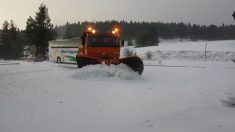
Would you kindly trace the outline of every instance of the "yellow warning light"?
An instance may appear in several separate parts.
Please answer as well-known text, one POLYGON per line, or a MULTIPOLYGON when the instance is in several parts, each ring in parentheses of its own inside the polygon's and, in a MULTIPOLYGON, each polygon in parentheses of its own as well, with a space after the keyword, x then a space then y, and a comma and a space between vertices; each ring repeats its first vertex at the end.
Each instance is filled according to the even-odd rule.
POLYGON ((92 31, 92 28, 90 27, 88 27, 88 31, 92 31))
POLYGON ((113 31, 112 30, 112 34, 115 34, 117 32, 113 31))
POLYGON ((92 30, 93 35, 95 32, 96 34, 96 30, 92 30))
POLYGON ((115 28, 114 31, 117 32, 120 30, 117 28, 115 28))

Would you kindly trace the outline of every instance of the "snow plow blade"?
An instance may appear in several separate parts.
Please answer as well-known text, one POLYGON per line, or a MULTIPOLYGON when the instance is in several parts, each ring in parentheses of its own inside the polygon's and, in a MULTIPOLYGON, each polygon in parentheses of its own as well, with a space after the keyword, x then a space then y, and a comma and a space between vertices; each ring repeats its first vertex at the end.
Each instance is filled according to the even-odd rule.
MULTIPOLYGON (((130 67, 133 71, 138 72, 139 76, 140 75, 142 74, 144 69, 144 65, 142 61, 139 57, 135 56, 133 56, 131 57, 123 58, 118 60, 118 61, 114 63, 115 62, 108 63, 107 65, 113 64, 116 65, 121 63, 125 64, 130 67)), ((88 65, 92 65, 101 64, 102 60, 100 60, 97 58, 93 58, 85 56, 80 56, 76 58, 77 60, 77 64, 78 68, 81 68, 88 65)))
POLYGON ((136 56, 132 56, 134 57, 129 57, 120 59, 121 63, 125 64, 130 67, 133 71, 138 72, 139 76, 140 75, 143 73, 144 67, 143 61, 138 57, 136 56))

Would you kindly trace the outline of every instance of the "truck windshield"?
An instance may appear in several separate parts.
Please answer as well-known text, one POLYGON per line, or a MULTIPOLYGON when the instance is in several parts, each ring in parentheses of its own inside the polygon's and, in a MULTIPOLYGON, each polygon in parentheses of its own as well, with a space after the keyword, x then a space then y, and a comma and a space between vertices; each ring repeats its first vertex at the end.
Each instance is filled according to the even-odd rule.
POLYGON ((117 47, 121 46, 119 44, 119 39, 116 37, 112 35, 89 35, 87 40, 88 42, 88 46, 93 47, 117 47))

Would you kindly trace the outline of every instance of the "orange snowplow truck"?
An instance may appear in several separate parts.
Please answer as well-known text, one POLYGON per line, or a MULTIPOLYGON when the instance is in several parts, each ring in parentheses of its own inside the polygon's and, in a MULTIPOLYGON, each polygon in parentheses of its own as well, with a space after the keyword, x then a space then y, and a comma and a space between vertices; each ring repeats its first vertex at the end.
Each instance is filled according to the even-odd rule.
POLYGON ((133 55, 134 56, 129 56, 124 58, 120 58, 120 47, 124 45, 124 41, 120 41, 119 29, 115 28, 112 32, 100 33, 95 30, 91 28, 88 28, 88 31, 84 32, 82 36, 81 37, 82 41, 82 45, 79 48, 78 52, 76 56, 77 64, 78 68, 81 68, 87 65, 104 64, 110 65, 111 64, 117 65, 121 63, 125 64, 130 67, 133 71, 137 72, 141 75, 143 73, 144 67, 142 60, 137 56, 133 55))

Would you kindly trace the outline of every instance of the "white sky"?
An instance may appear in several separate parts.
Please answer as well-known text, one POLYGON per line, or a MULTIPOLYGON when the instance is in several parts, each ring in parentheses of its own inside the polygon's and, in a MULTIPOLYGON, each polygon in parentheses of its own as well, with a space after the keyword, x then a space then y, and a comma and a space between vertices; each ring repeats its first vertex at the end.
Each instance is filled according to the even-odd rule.
POLYGON ((175 22, 189 22, 195 24, 215 24, 219 25, 223 24, 235 24, 235 22, 232 17, 232 14, 235 10, 235 0, 0 0, 0 21, 1 27, 4 20, 13 20, 17 26, 21 29, 25 29, 26 21, 29 16, 34 16, 38 8, 41 3, 45 3, 49 9, 49 14, 53 24, 58 25, 65 24, 67 21, 72 22, 83 21, 87 20, 88 21, 114 20, 139 21, 148 21, 175 22))

